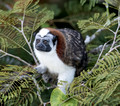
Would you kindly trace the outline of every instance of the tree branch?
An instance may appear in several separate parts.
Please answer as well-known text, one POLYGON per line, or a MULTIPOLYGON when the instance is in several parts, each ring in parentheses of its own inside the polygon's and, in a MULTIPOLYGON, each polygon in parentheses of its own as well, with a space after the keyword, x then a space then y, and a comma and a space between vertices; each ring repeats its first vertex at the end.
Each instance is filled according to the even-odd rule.
MULTIPOLYGON (((100 58, 101 58, 102 55, 104 50, 105 50, 106 47, 109 42, 109 41, 105 43, 102 47, 101 53, 100 53, 98 58, 94 66, 90 72, 88 73, 91 74, 93 69, 97 66, 97 62, 98 63, 100 58)), ((100 47, 100 49, 101 49, 101 48, 100 47)))
POLYGON ((4 55, 0 57, 0 58, 4 56, 9 56, 14 58, 20 61, 29 66, 31 66, 31 64, 30 64, 24 60, 19 57, 8 53, 0 49, 0 52, 3 53, 4 53, 4 55))
POLYGON ((6 9, 11 10, 12 8, 7 4, 1 1, 0 0, 0 4, 4 6, 6 9))
MULTIPOLYGON (((112 49, 114 46, 116 42, 117 33, 118 33, 120 26, 120 17, 118 17, 118 25, 114 35, 114 39, 112 45, 110 49, 112 49)), ((120 15, 119 13, 117 14, 120 15)), ((119 10, 117 11, 119 12, 119 10)))
MULTIPOLYGON (((99 29, 91 36, 87 35, 85 41, 85 43, 86 45, 93 41, 96 37, 97 34, 106 29, 99 29)), ((116 21, 120 18, 120 16, 116 18, 112 21, 110 22, 112 23, 116 21)), ((108 30, 114 34, 116 33, 112 30, 108 28, 107 30, 108 30)))
POLYGON ((1 58, 2 58, 6 56, 6 54, 5 54, 0 57, 1 58))
POLYGON ((24 38, 27 43, 28 46, 30 50, 34 60, 36 64, 37 66, 38 64, 37 60, 34 54, 30 44, 27 39, 24 32, 24 25, 25 13, 25 9, 23 15, 23 20, 21 20, 21 32, 24 38))
POLYGON ((105 29, 99 29, 91 36, 87 35, 85 41, 84 41, 86 45, 88 44, 95 39, 97 34, 101 32, 101 31, 105 29))

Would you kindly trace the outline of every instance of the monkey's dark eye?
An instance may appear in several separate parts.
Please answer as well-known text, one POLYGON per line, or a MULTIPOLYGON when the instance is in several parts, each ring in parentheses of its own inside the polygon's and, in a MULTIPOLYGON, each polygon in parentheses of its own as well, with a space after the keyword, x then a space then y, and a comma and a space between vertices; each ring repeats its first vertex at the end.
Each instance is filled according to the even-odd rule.
POLYGON ((39 43, 40 41, 40 39, 36 39, 36 43, 39 43))
POLYGON ((44 44, 48 44, 48 40, 43 40, 43 42, 44 44))

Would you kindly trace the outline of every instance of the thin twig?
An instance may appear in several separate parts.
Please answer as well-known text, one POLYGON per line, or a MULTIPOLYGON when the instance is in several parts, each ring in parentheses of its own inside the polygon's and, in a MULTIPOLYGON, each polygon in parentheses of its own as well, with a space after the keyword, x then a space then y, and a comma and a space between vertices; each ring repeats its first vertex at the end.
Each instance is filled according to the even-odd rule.
POLYGON ((21 30, 16 27, 17 26, 12 25, 11 26, 19 32, 21 33, 21 30))
POLYGON ((117 18, 116 18, 112 21, 110 22, 112 23, 116 21, 118 21, 118 20, 120 17, 119 15, 117 18))
POLYGON ((0 50, 0 52, 5 54, 6 55, 14 58, 20 61, 29 66, 31 66, 31 64, 30 64, 24 60, 19 57, 8 53, 2 50, 0 50))
POLYGON ((6 56, 6 54, 5 54, 0 57, 1 58, 2 58, 6 56))
MULTIPOLYGON (((10 25, 20 33, 21 33, 23 32, 16 27, 12 25, 10 25)), ((23 47, 20 47, 27 52, 27 54, 28 52, 30 56, 31 55, 32 57, 32 55, 28 50, 23 47)), ((19 46, 19 45, 18 44, 18 46, 19 46)))
MULTIPOLYGON (((117 33, 118 33, 120 26, 120 17, 116 18, 118 19, 118 26, 115 32, 109 29, 110 31, 114 33, 114 37, 112 45, 110 48, 110 50, 104 55, 107 55, 114 50, 117 50, 118 47, 120 47, 120 45, 118 45, 114 47, 114 46, 116 42, 117 33)), ((106 45, 109 41, 105 43, 99 56, 95 65, 91 71, 95 68, 103 52, 106 45)), ((107 9, 108 11, 108 3, 106 7, 107 9)), ((107 15, 109 15, 108 13, 107 15)), ((117 21, 116 19, 115 21, 117 21)), ((102 59, 103 61, 103 58, 102 59)))
POLYGON ((120 26, 120 16, 118 19, 118 26, 115 32, 114 39, 112 45, 110 49, 112 49, 114 46, 116 42, 117 33, 118 33, 120 26))
POLYGON ((100 54, 99 55, 99 56, 96 63, 92 69, 89 73, 91 73, 94 68, 96 67, 98 62, 102 55, 104 50, 105 50, 105 48, 109 41, 104 44, 100 54))
POLYGON ((51 103, 49 102, 45 102, 47 103, 43 103, 43 106, 46 106, 51 103))
MULTIPOLYGON (((85 42, 86 46, 88 44, 95 39, 97 34, 106 29, 110 31, 111 32, 114 34, 116 33, 112 30, 108 28, 106 28, 104 29, 99 29, 90 37, 88 36, 86 37, 85 42), (88 40, 88 37, 89 37, 90 40, 88 40)), ((113 21, 110 22, 113 23, 119 19, 120 17, 115 18, 113 21)))
POLYGON ((47 85, 45 89, 49 90, 50 89, 56 88, 58 86, 55 85, 51 85, 53 86, 47 87, 47 85))
POLYGON ((86 45, 92 41, 96 38, 96 34, 100 33, 102 30, 105 30, 103 29, 98 29, 92 36, 87 36, 89 35, 86 36, 85 43, 86 45))
MULTIPOLYGON (((116 49, 120 47, 120 45, 119 45, 115 46, 115 47, 110 49, 105 55, 105 56, 109 55, 109 53, 115 50, 118 50, 116 49)), ((98 62, 97 61, 95 65, 89 73, 90 74, 91 74, 93 69, 96 67, 98 62)), ((101 60, 103 60, 105 58, 103 57, 101 60)), ((103 51, 102 50, 102 52, 103 52, 103 51)))
MULTIPOLYGON (((108 42, 107 41, 104 45, 100 54, 95 65, 91 70, 89 73, 90 75, 95 67, 96 67, 99 60, 103 52, 105 47, 108 42)), ((110 49, 105 55, 105 56, 109 55, 109 53, 115 50, 118 51, 118 50, 116 49, 120 47, 120 45, 119 45, 115 46, 115 47, 110 49)), ((100 59, 103 60, 105 58, 100 59)))
POLYGON ((13 9, 9 6, 11 5, 9 5, 5 3, 4 4, 4 0, 2 3, 2 0, 0 2, 1 6, 2 4, 6 9, 10 10, 13 9))
POLYGON ((37 21, 38 15, 37 15, 34 21, 32 30, 31 35, 29 42, 29 44, 31 44, 33 36, 33 32, 35 24, 37 21))
POLYGON ((120 45, 119 45, 115 46, 115 47, 110 49, 108 53, 109 53, 115 50, 120 47, 120 45))
POLYGON ((114 34, 115 34, 115 32, 109 28, 106 29, 108 30, 114 34))
POLYGON ((27 39, 24 32, 24 28, 23 30, 24 26, 25 14, 25 9, 23 15, 23 20, 21 20, 21 32, 28 46, 30 50, 34 60, 37 66, 38 64, 37 60, 34 54, 30 44, 27 39))

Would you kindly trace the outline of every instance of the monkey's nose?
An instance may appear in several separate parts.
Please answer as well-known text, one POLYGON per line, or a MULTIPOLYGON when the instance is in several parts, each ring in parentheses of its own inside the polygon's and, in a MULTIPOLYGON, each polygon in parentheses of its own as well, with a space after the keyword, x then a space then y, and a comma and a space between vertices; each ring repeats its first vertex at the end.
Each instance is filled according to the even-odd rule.
POLYGON ((36 49, 41 51, 45 51, 46 49, 45 45, 41 44, 37 45, 36 44, 36 49))

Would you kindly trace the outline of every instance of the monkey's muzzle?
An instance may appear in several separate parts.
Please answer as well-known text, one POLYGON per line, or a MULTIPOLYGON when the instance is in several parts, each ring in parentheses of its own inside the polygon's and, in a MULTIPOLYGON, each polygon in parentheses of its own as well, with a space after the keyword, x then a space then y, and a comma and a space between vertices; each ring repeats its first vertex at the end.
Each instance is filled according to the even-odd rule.
POLYGON ((51 47, 48 45, 46 45, 42 43, 38 44, 37 43, 36 48, 39 52, 40 51, 48 52, 51 51, 51 47))

